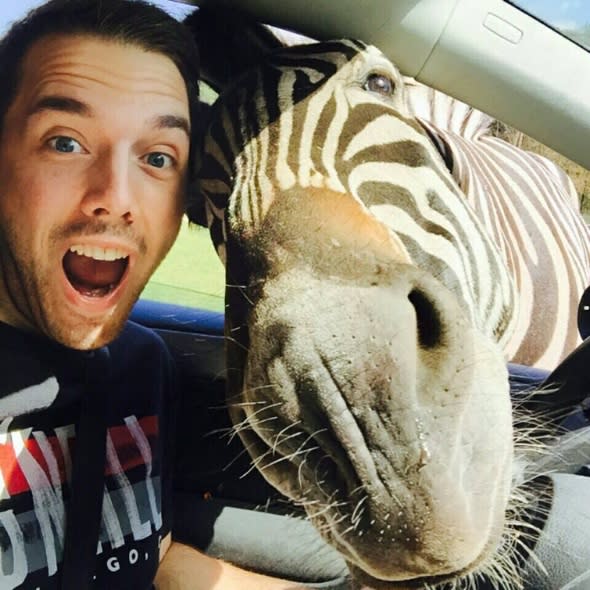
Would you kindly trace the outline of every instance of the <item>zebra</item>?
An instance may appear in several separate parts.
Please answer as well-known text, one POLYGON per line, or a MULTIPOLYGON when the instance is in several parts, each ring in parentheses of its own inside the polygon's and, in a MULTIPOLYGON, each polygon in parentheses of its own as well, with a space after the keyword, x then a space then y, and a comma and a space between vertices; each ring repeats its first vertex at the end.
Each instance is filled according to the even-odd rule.
POLYGON ((261 65, 236 79, 213 107, 202 157, 200 189, 188 206, 191 220, 208 224, 216 250, 226 266, 226 352, 228 397, 231 417, 254 463, 269 482, 303 508, 326 540, 343 553, 358 588, 464 587, 479 576, 488 576, 500 588, 520 588, 518 526, 524 522, 533 485, 519 468, 524 456, 515 445, 504 352, 517 325, 518 291, 501 252, 455 182, 428 134, 411 112, 400 73, 376 48, 350 39, 288 48, 271 54, 261 65))

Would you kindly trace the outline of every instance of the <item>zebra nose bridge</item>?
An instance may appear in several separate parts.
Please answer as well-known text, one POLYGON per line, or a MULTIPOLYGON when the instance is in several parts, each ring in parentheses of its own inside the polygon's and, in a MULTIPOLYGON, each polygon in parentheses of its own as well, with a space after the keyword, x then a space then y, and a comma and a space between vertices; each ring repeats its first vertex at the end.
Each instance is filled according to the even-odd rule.
POLYGON ((377 315, 386 316, 400 308, 413 319, 418 346, 423 350, 444 352, 449 342, 445 337, 454 335, 465 314, 453 295, 434 277, 414 265, 400 238, 351 195, 326 188, 296 186, 281 192, 271 205, 261 228, 262 246, 278 269, 284 269, 284 259, 291 260, 293 265, 302 269, 302 283, 309 283, 310 278, 303 269, 309 268, 315 286, 313 299, 317 304, 317 293, 326 293, 326 300, 331 297, 356 298, 361 302, 360 315, 366 314, 371 297, 366 289, 380 291, 377 315), (330 277, 343 279, 334 281, 335 289, 353 289, 355 293, 332 293, 330 277))
POLYGON ((316 214, 325 220, 322 230, 325 243, 327 236, 346 252, 357 253, 357 271, 375 269, 384 276, 376 281, 381 285, 389 284, 389 305, 384 305, 380 310, 385 313, 397 304, 409 302, 408 313, 414 313, 418 345, 425 351, 444 347, 450 343, 446 337, 454 334, 464 314, 454 296, 433 276, 414 265, 401 239, 382 222, 368 211, 352 196, 323 189, 318 193, 312 195, 316 214), (373 264, 363 264, 368 258, 373 264))
POLYGON ((306 240, 321 242, 321 248, 325 248, 329 251, 339 247, 342 252, 350 252, 364 259, 372 257, 387 264, 412 264, 411 259, 400 238, 363 206, 361 202, 348 193, 343 193, 324 187, 296 187, 287 191, 281 195, 282 209, 290 218, 295 214, 299 219, 298 230, 304 234, 306 240))

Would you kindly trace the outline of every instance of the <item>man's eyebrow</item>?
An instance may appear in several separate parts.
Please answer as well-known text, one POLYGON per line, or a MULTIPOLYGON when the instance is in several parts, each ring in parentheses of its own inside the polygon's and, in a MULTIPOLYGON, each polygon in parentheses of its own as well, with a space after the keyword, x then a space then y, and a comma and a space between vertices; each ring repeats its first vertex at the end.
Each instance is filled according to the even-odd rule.
POLYGON ((153 121, 154 126, 158 129, 180 129, 184 131, 189 138, 190 136, 190 125, 188 119, 182 116, 170 115, 162 115, 160 116, 156 116, 153 121))
POLYGON ((29 116, 45 110, 50 110, 63 112, 85 116, 87 117, 92 115, 92 110, 89 105, 71 97, 56 95, 48 95, 42 97, 34 103, 29 112, 29 116))
MULTIPOLYGON (((42 97, 34 103, 29 112, 29 116, 45 110, 51 110, 81 115, 88 117, 92 115, 92 108, 87 104, 74 98, 58 95, 48 95, 42 97)), ((152 122, 153 126, 158 129, 182 129, 190 138, 190 124, 186 117, 174 115, 161 115, 154 117, 152 122)))

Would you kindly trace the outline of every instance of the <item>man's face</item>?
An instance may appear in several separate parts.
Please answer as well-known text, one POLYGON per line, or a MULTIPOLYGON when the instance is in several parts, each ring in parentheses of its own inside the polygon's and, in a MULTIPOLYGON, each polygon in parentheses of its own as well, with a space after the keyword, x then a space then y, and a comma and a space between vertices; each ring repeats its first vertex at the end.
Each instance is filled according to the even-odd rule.
POLYGON ((170 248, 178 232, 184 204, 183 197, 189 153, 189 111, 186 87, 179 71, 169 58, 134 47, 90 36, 59 36, 41 39, 31 47, 22 64, 22 78, 15 98, 6 114, 0 144, 0 319, 10 324, 39 331, 68 346, 83 349, 99 347, 116 337, 149 277, 170 248))

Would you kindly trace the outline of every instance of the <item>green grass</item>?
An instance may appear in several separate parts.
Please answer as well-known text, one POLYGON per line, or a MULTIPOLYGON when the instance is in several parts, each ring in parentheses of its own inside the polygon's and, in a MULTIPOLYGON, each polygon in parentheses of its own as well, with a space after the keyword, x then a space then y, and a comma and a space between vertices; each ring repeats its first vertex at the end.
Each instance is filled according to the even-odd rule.
POLYGON ((142 298, 223 312, 224 304, 224 286, 225 282, 224 269, 212 245, 207 229, 189 225, 185 218, 175 244, 142 293, 142 298))

